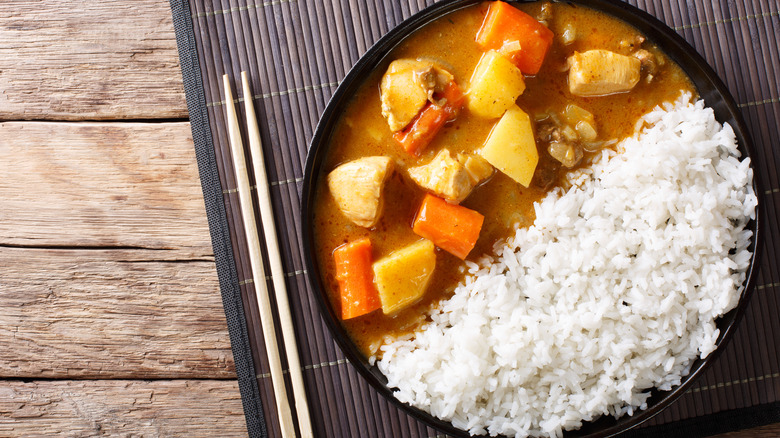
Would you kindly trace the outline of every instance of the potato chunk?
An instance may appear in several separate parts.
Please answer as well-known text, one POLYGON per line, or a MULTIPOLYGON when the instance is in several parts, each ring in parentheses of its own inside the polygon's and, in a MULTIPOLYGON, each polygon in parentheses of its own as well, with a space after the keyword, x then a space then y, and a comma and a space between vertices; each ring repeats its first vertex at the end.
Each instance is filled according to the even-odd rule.
POLYGON ((468 107, 470 111, 482 117, 489 118, 498 118, 510 107, 512 106, 525 89, 524 79, 521 70, 506 58, 495 51, 491 50, 482 56, 471 78, 471 84, 468 96, 468 107))
POLYGON ((479 154, 496 168, 527 188, 531 181, 539 159, 535 141, 534 133, 529 116, 514 104, 506 112, 493 128, 479 154))
POLYGON ((423 296, 434 271, 436 261, 435 246, 431 241, 424 239, 398 250, 372 264, 374 275, 374 280, 378 290, 383 312, 387 314, 393 314, 415 303, 423 296))
POLYGON ((570 68, 568 79, 570 92, 577 96, 599 96, 628 91, 632 89, 639 81, 641 61, 637 58, 623 55, 606 50, 597 49, 580 53, 576 52, 567 59, 570 68))
POLYGON ((330 173, 327 178, 329 188, 339 208, 346 217, 359 226, 369 228, 375 225, 381 216, 383 208, 382 188, 392 168, 392 161, 389 157, 379 156, 371 156, 362 158, 345 163, 339 166, 330 173))

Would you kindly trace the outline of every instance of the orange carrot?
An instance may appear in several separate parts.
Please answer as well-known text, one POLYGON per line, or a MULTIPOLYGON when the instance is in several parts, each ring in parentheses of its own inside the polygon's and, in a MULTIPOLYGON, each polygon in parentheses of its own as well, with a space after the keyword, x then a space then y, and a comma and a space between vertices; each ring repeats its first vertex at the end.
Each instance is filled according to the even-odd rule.
POLYGON ((477 33, 476 40, 483 50, 497 50, 514 62, 523 73, 534 76, 540 69, 554 36, 553 32, 529 15, 510 5, 501 1, 491 2, 481 27, 477 33))
POLYGON ((446 122, 456 119, 464 100, 464 94, 454 81, 448 84, 441 96, 433 96, 444 100, 443 105, 439 106, 429 102, 404 130, 393 134, 395 138, 405 151, 415 156, 419 155, 430 143, 446 122))
POLYGON ((462 206, 450 204, 444 200, 427 193, 413 223, 413 231, 417 234, 434 242, 436 246, 464 260, 476 244, 485 217, 477 212, 462 206))
POLYGON ((344 320, 360 316, 372 312, 381 306, 377 290, 373 282, 372 257, 371 241, 366 237, 335 248, 333 254, 336 267, 336 278, 339 284, 341 298, 342 316, 344 320))

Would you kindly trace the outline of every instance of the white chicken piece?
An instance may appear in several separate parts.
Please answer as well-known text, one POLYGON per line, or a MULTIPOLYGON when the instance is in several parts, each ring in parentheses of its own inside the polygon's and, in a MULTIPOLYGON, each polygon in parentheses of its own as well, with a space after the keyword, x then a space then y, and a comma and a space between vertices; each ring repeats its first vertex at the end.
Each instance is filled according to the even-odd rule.
POLYGON ((380 86, 381 110, 392 132, 397 132, 406 127, 423 108, 428 101, 433 101, 433 93, 442 90, 454 77, 447 71, 436 66, 432 61, 407 59, 400 59, 392 62, 383 77, 380 86))
POLYGON ((494 171, 494 167, 489 162, 479 155, 468 155, 460 153, 457 156, 458 161, 461 163, 469 174, 473 185, 476 186, 491 177, 494 171))
POLYGON ((628 91, 632 89, 639 82, 641 61, 637 58, 623 55, 606 50, 597 49, 580 53, 576 52, 568 58, 569 72, 568 80, 570 92, 577 96, 599 96, 628 91))
POLYGON ((379 156, 370 156, 351 161, 343 164, 331 171, 327 178, 328 186, 339 208, 346 217, 359 226, 370 228, 376 225, 383 211, 383 199, 382 192, 385 182, 391 173, 393 162, 389 157, 379 156))
POLYGON ((483 163, 478 163, 478 159, 463 155, 462 161, 454 159, 448 149, 442 149, 428 164, 407 169, 409 176, 421 187, 443 198, 451 203, 457 204, 464 200, 471 192, 475 186, 492 174, 492 166, 485 162, 489 167, 490 173, 486 173, 483 163), (469 163, 471 170, 463 163, 469 163))

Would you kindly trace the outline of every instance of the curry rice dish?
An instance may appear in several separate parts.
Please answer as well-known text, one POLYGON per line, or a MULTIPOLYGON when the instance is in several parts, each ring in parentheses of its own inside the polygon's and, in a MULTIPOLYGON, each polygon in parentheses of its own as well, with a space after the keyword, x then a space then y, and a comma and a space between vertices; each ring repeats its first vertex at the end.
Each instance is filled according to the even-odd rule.
POLYGON ((721 127, 695 97, 695 90, 682 70, 628 24, 587 8, 557 3, 510 4, 491 2, 454 12, 434 22, 405 40, 363 85, 336 126, 317 193, 314 218, 317 256, 331 303, 356 345, 385 373, 398 398, 474 434, 555 435, 605 414, 620 415, 644 408, 648 388, 677 386, 695 358, 708 356, 718 335, 713 321, 737 304, 749 259, 749 231, 742 230, 756 208, 748 160, 741 161, 729 125, 721 127))

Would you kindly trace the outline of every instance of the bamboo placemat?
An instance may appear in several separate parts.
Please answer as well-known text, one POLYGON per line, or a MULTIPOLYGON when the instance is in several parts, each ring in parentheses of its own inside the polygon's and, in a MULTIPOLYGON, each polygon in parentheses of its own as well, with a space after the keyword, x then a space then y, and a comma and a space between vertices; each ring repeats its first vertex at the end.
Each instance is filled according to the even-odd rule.
MULTIPOLYGON (((264 147, 279 235, 313 425, 319 437, 432 437, 437 435, 377 394, 361 379, 336 346, 319 315, 305 276, 300 235, 299 198, 307 149, 317 120, 340 80, 372 43, 402 20, 431 4, 433 0, 276 0, 263 2, 248 0, 171 0, 193 133, 222 292, 249 432, 254 436, 280 436, 256 304, 246 286, 251 275, 231 163, 221 90, 221 75, 226 72, 234 82, 242 70, 249 71, 264 147)), ((700 436, 780 421, 780 356, 777 351, 780 338, 780 229, 777 218, 780 207, 780 48, 780 5, 772 0, 717 1, 701 0, 630 0, 632 4, 652 14, 677 31, 703 55, 735 96, 756 142, 755 164, 767 191, 758 195, 766 207, 765 242, 758 287, 738 330, 720 358, 693 387, 675 403, 631 436, 700 436)))

